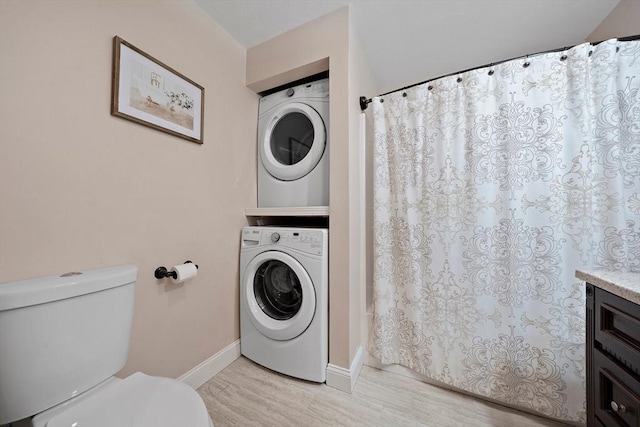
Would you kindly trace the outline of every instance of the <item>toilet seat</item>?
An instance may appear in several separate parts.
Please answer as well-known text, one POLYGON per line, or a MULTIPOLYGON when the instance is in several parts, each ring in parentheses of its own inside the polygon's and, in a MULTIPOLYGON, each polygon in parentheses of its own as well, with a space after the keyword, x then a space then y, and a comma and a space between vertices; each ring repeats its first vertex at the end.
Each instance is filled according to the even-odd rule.
POLYGON ((185 384, 173 379, 149 376, 138 372, 122 380, 112 379, 71 401, 37 415, 32 421, 34 426, 53 427, 92 427, 170 427, 181 426, 208 427, 212 426, 206 407, 202 400, 192 388, 185 384))

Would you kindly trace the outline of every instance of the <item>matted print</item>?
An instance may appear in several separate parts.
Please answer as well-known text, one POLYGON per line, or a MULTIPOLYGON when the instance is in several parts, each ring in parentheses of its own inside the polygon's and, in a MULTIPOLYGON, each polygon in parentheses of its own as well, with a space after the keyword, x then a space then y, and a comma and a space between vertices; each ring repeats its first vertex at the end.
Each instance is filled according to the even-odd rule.
POLYGON ((115 35, 114 40, 111 114, 151 127, 200 144, 203 143, 204 94, 204 88, 163 63, 115 35))

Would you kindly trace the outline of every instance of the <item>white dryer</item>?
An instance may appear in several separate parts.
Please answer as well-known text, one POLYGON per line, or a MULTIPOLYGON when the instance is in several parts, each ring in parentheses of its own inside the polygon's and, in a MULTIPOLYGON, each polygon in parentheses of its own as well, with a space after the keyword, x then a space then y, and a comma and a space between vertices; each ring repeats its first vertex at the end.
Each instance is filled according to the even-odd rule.
POLYGON ((269 369, 297 378, 318 382, 325 382, 328 359, 328 229, 275 227, 245 227, 242 231, 240 266, 240 295, 241 353, 248 358, 269 369))
POLYGON ((258 156, 257 177, 258 207, 288 207, 329 206, 329 82, 329 78, 293 87, 262 97, 259 104, 258 131, 258 156))

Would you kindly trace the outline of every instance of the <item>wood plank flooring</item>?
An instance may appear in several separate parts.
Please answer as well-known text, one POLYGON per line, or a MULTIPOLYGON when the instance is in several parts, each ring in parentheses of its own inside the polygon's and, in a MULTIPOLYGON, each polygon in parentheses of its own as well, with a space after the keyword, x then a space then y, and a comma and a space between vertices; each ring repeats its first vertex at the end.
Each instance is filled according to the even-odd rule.
POLYGON ((458 393, 433 386, 396 374, 364 366, 353 393, 349 394, 327 386, 291 378, 266 369, 241 356, 230 365, 197 390, 204 400, 216 427, 235 426, 386 426, 426 426, 557 427, 566 425, 480 400, 458 393))

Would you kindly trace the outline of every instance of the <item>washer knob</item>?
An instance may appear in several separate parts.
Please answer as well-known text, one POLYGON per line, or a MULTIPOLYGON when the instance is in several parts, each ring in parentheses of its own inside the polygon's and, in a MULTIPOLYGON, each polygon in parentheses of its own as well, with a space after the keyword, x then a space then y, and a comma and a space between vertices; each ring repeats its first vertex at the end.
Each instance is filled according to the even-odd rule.
POLYGON ((280 234, 276 232, 273 232, 271 236, 271 241, 274 243, 278 242, 280 239, 280 234))
POLYGON ((287 88, 286 94, 288 97, 292 97, 293 96, 295 92, 293 88, 289 88, 288 90, 287 88))

